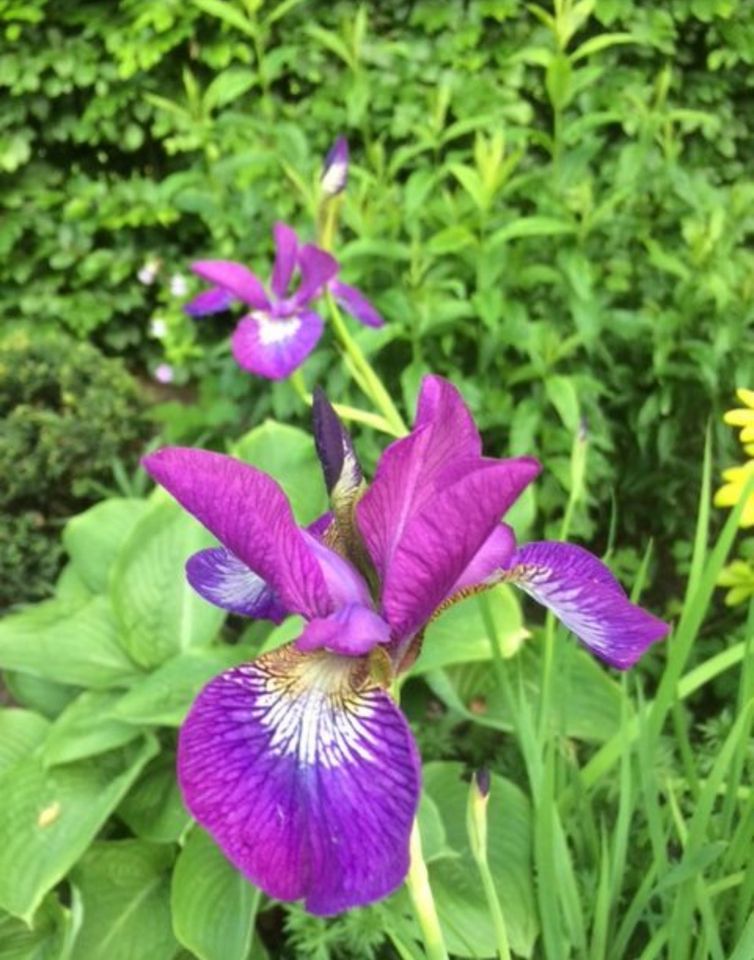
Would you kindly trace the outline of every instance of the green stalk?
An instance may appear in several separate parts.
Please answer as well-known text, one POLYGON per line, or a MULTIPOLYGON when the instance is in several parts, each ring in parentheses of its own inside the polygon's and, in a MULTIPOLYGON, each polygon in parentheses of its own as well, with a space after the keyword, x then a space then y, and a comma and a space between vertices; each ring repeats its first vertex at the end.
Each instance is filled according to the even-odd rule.
POLYGON ((408 892, 413 905, 415 916, 421 928, 428 960, 449 960, 430 885, 427 868, 423 857, 418 823, 415 819, 410 842, 410 866, 406 881, 408 892))
MULTIPOLYGON (((348 330, 333 296, 328 292, 326 297, 332 328, 341 347, 348 367, 359 386, 376 408, 389 426, 389 432, 396 436, 405 436, 408 432, 405 422, 379 377, 357 343, 348 330)), ((332 251, 336 231, 341 197, 325 198, 321 200, 318 221, 318 242, 321 248, 327 251, 332 251)))

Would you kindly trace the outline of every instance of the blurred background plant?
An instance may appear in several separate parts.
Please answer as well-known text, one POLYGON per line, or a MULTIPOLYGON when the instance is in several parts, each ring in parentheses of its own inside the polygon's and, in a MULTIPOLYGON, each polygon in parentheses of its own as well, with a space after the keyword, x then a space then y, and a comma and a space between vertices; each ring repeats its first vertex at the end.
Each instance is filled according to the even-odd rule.
POLYGON ((105 357, 92 345, 77 341, 63 332, 31 334, 18 331, 0 339, 0 515, 0 608, 47 596, 61 566, 63 552, 60 540, 63 521, 118 486, 118 479, 136 466, 136 460, 153 428, 145 416, 146 405, 137 384, 119 360, 105 357))
MULTIPOLYGON (((311 222, 321 156, 337 132, 347 133, 355 159, 338 250, 346 278, 367 291, 389 322, 383 331, 359 333, 363 347, 378 360, 392 391, 411 405, 420 375, 428 369, 453 376, 469 398, 492 451, 538 452, 549 467, 536 507, 539 527, 551 533, 567 498, 570 440, 585 417, 592 445, 588 496, 574 518, 576 532, 605 546, 610 518, 629 570, 639 562, 629 551, 650 533, 666 544, 689 534, 693 469, 701 454, 704 421, 721 407, 730 385, 752 381, 752 348, 745 335, 752 318, 754 259, 750 246, 754 187, 746 161, 754 144, 751 118, 745 109, 754 54, 754 8, 736 0, 673 0, 659 6, 620 0, 560 1, 553 11, 508 0, 439 4, 424 0, 377 5, 202 1, 161 5, 149 0, 56 7, 38 0, 5 7, 0 87, 6 92, 0 139, 0 313, 86 337, 144 372, 167 360, 178 385, 190 385, 201 406, 164 405, 158 414, 169 439, 209 442, 240 433, 269 412, 285 418, 303 413, 288 387, 252 381, 235 371, 226 345, 231 319, 190 320, 182 314, 188 261, 197 256, 233 257, 259 268, 270 259, 269 225, 278 217, 300 227, 311 222)), ((322 350, 304 371, 345 401, 352 390, 339 366, 322 350)))

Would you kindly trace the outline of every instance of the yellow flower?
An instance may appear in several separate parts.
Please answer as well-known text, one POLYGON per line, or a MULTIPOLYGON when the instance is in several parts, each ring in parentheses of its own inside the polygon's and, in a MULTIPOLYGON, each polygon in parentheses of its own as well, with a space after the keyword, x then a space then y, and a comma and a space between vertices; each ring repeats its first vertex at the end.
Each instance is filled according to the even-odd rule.
POLYGON ((724 422, 737 427, 742 427, 740 438, 742 442, 747 443, 754 441, 754 390, 742 388, 736 391, 738 398, 745 404, 745 408, 735 408, 725 413, 724 418, 724 422))
MULTIPOLYGON (((721 507, 731 507, 736 505, 740 500, 749 477, 754 476, 754 460, 750 460, 745 465, 733 467, 723 471, 723 479, 727 482, 716 492, 714 500, 715 505, 721 507)), ((739 522, 742 527, 754 526, 754 493, 749 493, 739 522)))

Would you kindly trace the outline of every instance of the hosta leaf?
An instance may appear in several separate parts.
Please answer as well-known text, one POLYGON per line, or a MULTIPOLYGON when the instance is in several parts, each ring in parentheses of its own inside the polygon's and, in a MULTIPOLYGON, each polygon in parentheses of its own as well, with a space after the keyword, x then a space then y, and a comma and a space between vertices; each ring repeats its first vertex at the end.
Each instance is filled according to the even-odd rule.
POLYGON ((172 930, 170 914, 170 875, 174 854, 171 846, 146 843, 138 839, 95 843, 73 871, 72 880, 79 892, 83 907, 83 922, 76 940, 76 960, 172 960, 178 947, 172 930))
MULTIPOLYGON (((427 628, 419 658, 412 668, 412 676, 450 665, 490 659, 492 655, 488 631, 479 597, 472 596, 448 609, 427 628)), ((483 598, 505 656, 513 655, 528 635, 528 631, 524 628, 518 599, 510 587, 502 585, 487 592, 483 598)))
POLYGON ((249 658, 248 651, 238 646, 222 646, 205 649, 189 650, 167 661, 135 685, 113 706, 112 717, 140 726, 147 725, 159 725, 178 726, 182 722, 192 702, 204 684, 219 673, 249 658))
POLYGON ((192 590, 185 578, 185 563, 192 554, 212 544, 213 540, 200 524, 173 502, 157 502, 136 524, 118 556, 112 570, 110 592, 124 647, 136 662, 149 668, 157 666, 176 654, 192 647, 206 645, 215 637, 225 616, 223 611, 207 603, 192 590))
POLYGON ((17 761, 30 754, 44 741, 50 726, 49 721, 37 713, 29 710, 14 708, 0 709, 0 773, 17 761))
POLYGON ((190 818, 183 804, 177 782, 175 754, 164 751, 148 765, 126 796, 117 810, 117 814, 139 838, 162 843, 177 841, 190 822, 190 818))
POLYGON ((62 683, 101 689, 130 683, 138 674, 138 669, 119 644, 117 626, 110 605, 105 597, 95 597, 80 604, 70 604, 55 600, 40 603, 0 621, 0 667, 21 671, 62 683))
POLYGON ((0 907, 29 922, 45 895, 68 871, 84 852, 145 765, 158 749, 156 741, 151 738, 98 758, 46 769, 40 758, 33 756, 19 762, 0 776, 0 898, 0 907))
POLYGON ((85 691, 67 706, 52 726, 41 753, 42 760, 48 765, 68 762, 109 751, 126 744, 139 735, 140 731, 126 722, 113 719, 109 714, 121 695, 110 691, 85 691))
POLYGON ((196 826, 192 831, 177 860, 173 878, 171 897, 174 929, 180 942, 201 960, 245 960, 250 947, 260 894, 225 858, 208 834, 196 826))
POLYGON ((63 908, 54 894, 50 894, 42 903, 36 913, 31 928, 21 920, 6 913, 0 911, 0 960, 71 960, 74 955, 72 951, 75 932, 70 913, 63 908))
POLYGON ((311 435, 297 428, 271 420, 267 420, 240 439, 233 450, 235 456, 268 474, 278 481, 287 495, 299 524, 307 524, 319 516, 328 508, 325 488, 311 435))
POLYGON ((108 573, 120 547, 137 521, 149 508, 149 501, 132 498, 114 498, 99 503, 70 520, 66 525, 63 535, 63 543, 72 561, 74 567, 90 590, 96 593, 104 592, 107 587, 108 573))

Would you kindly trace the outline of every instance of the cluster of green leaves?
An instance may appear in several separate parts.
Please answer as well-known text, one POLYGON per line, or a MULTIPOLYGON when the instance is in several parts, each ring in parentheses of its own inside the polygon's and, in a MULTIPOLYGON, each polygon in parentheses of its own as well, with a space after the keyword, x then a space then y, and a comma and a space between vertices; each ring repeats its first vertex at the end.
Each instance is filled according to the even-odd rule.
MULTIPOLYGON (((241 258, 266 273, 272 220, 280 217, 306 229, 314 214, 314 184, 321 154, 338 131, 349 135, 355 160, 339 251, 345 274, 373 296, 389 322, 384 333, 363 338, 395 394, 412 397, 420 374, 429 368, 462 382, 493 448, 544 454, 551 469, 538 495, 543 520, 556 518, 564 501, 571 436, 584 417, 593 438, 590 508, 577 517, 579 532, 591 536, 616 492, 623 541, 647 534, 682 535, 694 510, 689 498, 705 415, 727 398, 732 384, 754 381, 754 364, 744 336, 753 298, 751 251, 746 246, 754 189, 747 166, 753 132, 749 114, 737 106, 749 96, 754 10, 745 0, 673 0, 658 7, 626 0, 559 0, 554 9, 508 0, 476 0, 439 5, 429 0, 357 7, 348 2, 203 0, 181 5, 139 0, 115 6, 98 0, 85 9, 27 0, 0 11, 8 48, 0 69, 7 107, 0 122, 0 310, 89 334, 151 368, 165 348, 180 378, 198 377, 204 416, 167 409, 167 428, 191 438, 243 433, 252 412, 287 417, 285 390, 234 376, 225 343, 229 327, 222 319, 197 326, 182 316, 168 279, 197 254, 241 258), (148 338, 153 314, 167 323, 163 345, 148 338), (159 267, 155 283, 143 285, 136 275, 147 260, 159 267)), ((353 389, 323 353, 306 371, 342 396, 353 389)))
POLYGON ((114 485, 113 471, 135 461, 150 430, 145 414, 146 408, 137 385, 120 361, 104 357, 97 349, 63 334, 33 334, 19 332, 8 334, 0 344, 0 497, 0 608, 47 595, 61 563, 60 530, 61 522, 100 496, 105 487, 114 485))

